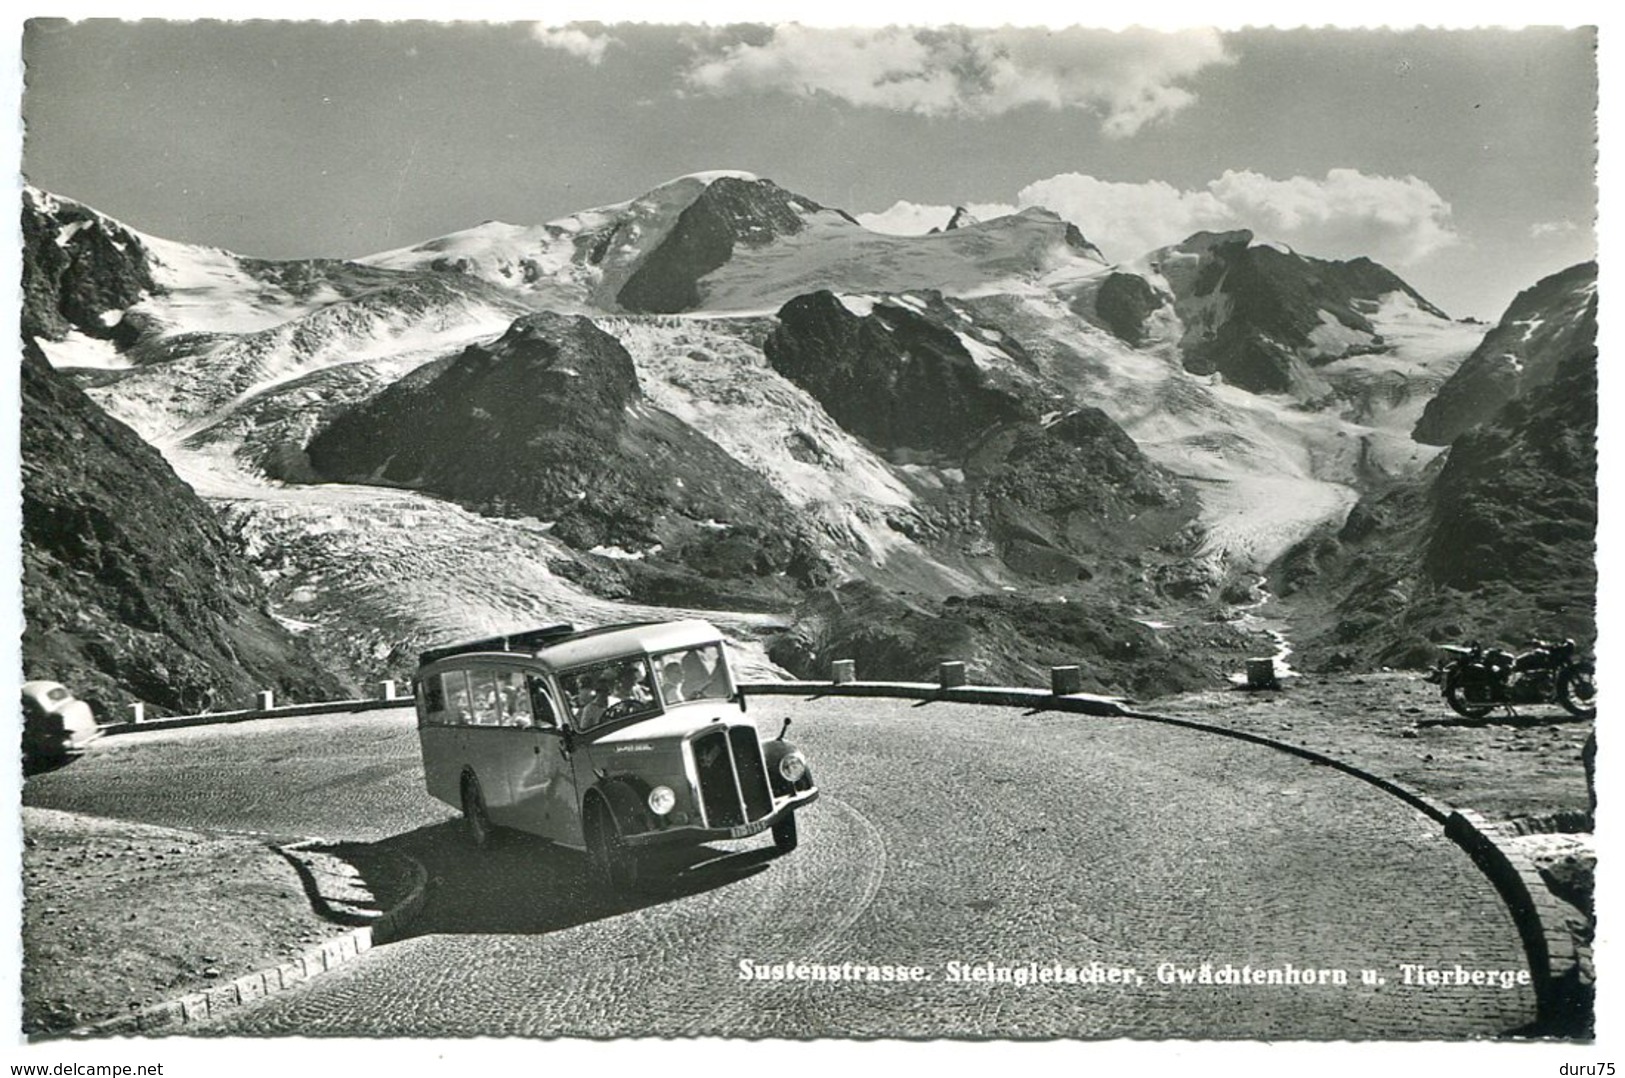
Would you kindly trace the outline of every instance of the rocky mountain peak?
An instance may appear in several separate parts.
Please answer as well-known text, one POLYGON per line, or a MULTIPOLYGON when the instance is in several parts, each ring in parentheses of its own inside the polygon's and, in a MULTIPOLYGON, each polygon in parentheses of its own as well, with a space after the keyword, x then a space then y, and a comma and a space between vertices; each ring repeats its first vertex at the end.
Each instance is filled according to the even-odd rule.
POLYGON ((944 231, 950 231, 980 223, 980 219, 975 216, 962 206, 956 206, 949 221, 944 228, 944 231))
POLYGON ((402 485, 432 492, 485 513, 529 515, 551 522, 553 535, 579 550, 637 562, 672 588, 696 589, 688 574, 714 571, 746 577, 816 572, 817 558, 800 538, 794 511, 770 485, 691 427, 645 400, 631 357, 620 342, 584 318, 544 312, 520 318, 496 341, 420 368, 330 423, 306 447, 312 469, 326 479, 402 485))
POLYGON ((72 329, 100 339, 129 341, 135 334, 135 326, 122 326, 123 311, 157 288, 146 248, 134 231, 79 203, 30 187, 24 193, 22 218, 24 299, 21 326, 26 336, 59 340, 72 329))
POLYGON ((848 298, 825 290, 796 298, 780 309, 777 325, 763 346, 769 361, 776 370, 811 393, 842 426, 877 445, 894 450, 919 450, 958 455, 985 427, 1039 414, 1022 394, 1000 385, 999 372, 976 360, 971 351, 1000 356, 1013 367, 1026 359, 1016 342, 969 324, 935 294, 848 298))
POLYGON ((1365 257, 1345 262, 1304 256, 1280 245, 1256 242, 1250 229, 1198 232, 1180 243, 1149 254, 1140 264, 1151 273, 1147 290, 1118 279, 1095 295, 1095 311, 1081 310, 1133 344, 1145 338, 1147 318, 1161 306, 1148 295, 1151 290, 1166 293, 1183 330, 1179 344, 1185 367, 1194 374, 1220 374, 1226 381, 1255 392, 1286 393, 1312 403, 1330 397, 1332 388, 1318 369, 1333 361, 1389 348, 1372 316, 1395 296, 1429 315, 1445 321, 1447 316, 1389 270, 1365 257), (1100 309, 1102 299, 1110 300, 1111 310, 1100 309))
MULTIPOLYGON (((672 313, 692 309, 701 303, 699 279, 731 260, 737 247, 759 248, 804 231, 808 216, 823 212, 826 207, 780 187, 769 180, 747 179, 731 173, 712 178, 702 192, 681 213, 660 244, 648 252, 617 294, 616 301, 625 310, 648 313, 672 313)), ((858 228, 856 222, 843 212, 838 215, 858 228)))

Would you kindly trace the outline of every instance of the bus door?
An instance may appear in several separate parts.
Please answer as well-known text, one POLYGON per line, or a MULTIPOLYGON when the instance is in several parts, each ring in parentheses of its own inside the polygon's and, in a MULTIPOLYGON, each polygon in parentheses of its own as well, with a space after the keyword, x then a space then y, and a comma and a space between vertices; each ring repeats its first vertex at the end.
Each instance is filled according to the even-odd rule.
POLYGON ((564 718, 543 676, 516 670, 506 673, 505 698, 512 701, 515 725, 525 728, 516 742, 511 771, 517 827, 564 845, 581 846, 582 830, 570 749, 563 726, 564 718))
POLYGON ((420 708, 419 731, 427 790, 433 796, 453 806, 460 806, 460 775, 467 762, 467 752, 462 732, 472 721, 471 696, 466 671, 462 669, 451 669, 425 676, 419 686, 420 708))
POLYGON ((470 722, 458 730, 464 762, 478 775, 487 809, 493 821, 506 826, 514 824, 514 779, 512 762, 520 749, 517 732, 511 729, 505 713, 503 686, 506 670, 478 664, 468 670, 470 722))

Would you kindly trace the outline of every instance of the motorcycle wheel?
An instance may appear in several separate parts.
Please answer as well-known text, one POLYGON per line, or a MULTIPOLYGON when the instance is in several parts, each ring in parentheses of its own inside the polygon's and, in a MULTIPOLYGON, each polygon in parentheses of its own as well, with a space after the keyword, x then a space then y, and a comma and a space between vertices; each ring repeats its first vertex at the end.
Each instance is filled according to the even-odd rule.
POLYGON ((1590 663, 1577 663, 1566 668, 1560 676, 1557 691, 1558 703, 1578 718, 1594 718, 1596 714, 1596 682, 1594 665, 1590 663))
POLYGON ((1486 704, 1468 703, 1461 684, 1457 681, 1447 685, 1444 692, 1445 698, 1452 710, 1465 717, 1475 719, 1486 717, 1492 709, 1493 704, 1486 704))

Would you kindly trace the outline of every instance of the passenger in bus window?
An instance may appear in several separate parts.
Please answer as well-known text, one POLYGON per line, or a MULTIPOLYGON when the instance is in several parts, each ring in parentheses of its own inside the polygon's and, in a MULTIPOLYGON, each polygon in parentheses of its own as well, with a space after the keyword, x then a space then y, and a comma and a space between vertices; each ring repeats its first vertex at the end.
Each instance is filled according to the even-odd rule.
POLYGON ((445 688, 445 692, 452 723, 458 725, 465 725, 471 722, 471 717, 466 677, 462 671, 453 671, 443 675, 445 688))
POLYGON ((719 649, 715 646, 695 648, 685 652, 682 661, 684 699, 691 700, 724 697, 727 689, 723 683, 719 649))
POLYGON ((613 688, 610 697, 610 704, 603 717, 607 720, 618 719, 645 710, 652 705, 654 697, 649 684, 647 667, 642 661, 632 660, 620 664, 615 668, 613 688))
POLYGON ((683 674, 682 665, 679 660, 674 659, 664 663, 661 670, 660 680, 662 695, 667 705, 680 702, 685 699, 683 692, 683 674))
POLYGON ((614 685, 613 676, 610 671, 606 670, 600 672, 590 688, 586 703, 579 708, 577 714, 581 729, 588 730, 598 725, 611 705, 614 685))
POLYGON ((505 722, 508 726, 529 727, 533 724, 533 714, 530 698, 526 688, 524 673, 513 671, 502 676, 502 692, 505 722))
POLYGON ((487 670, 471 671, 474 699, 474 718, 477 725, 493 726, 499 724, 498 693, 494 672, 487 670))

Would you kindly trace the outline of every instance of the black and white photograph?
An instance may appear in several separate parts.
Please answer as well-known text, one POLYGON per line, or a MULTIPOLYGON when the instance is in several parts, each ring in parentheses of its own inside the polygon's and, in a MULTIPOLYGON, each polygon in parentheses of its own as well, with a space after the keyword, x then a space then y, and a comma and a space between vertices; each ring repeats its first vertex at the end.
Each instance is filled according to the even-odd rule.
POLYGON ((1519 1073, 1611 1074, 1599 958, 1597 678, 1614 634, 1599 631, 1599 305, 1600 19, 1533 7, 1476 24, 1228 22, 1216 11, 1117 24, 1086 11, 681 8, 659 15, 303 12, 251 19, 22 16, 16 19, 18 360, 10 393, 18 736, 8 1060, 133 1075, 368 1067, 363 1042, 399 1064, 589 1065, 595 1047, 642 1067, 714 1044, 731 1063, 933 1060, 987 1045, 1070 1068, 1158 1049, 1180 1066, 1286 1043, 1251 1067, 1385 1058, 1519 1073))

